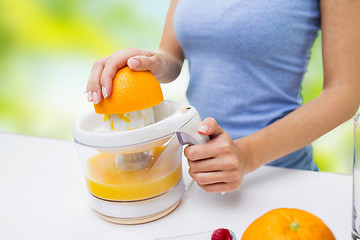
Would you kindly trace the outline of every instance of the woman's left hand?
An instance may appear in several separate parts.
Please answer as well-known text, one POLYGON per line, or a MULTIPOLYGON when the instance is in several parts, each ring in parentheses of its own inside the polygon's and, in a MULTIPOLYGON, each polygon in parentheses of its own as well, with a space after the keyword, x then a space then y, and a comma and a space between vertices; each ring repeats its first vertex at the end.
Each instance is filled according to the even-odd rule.
POLYGON ((201 188, 208 192, 229 192, 237 190, 240 186, 245 173, 249 172, 250 167, 248 166, 247 159, 241 150, 241 147, 236 145, 236 144, 226 132, 219 126, 214 118, 206 118, 203 122, 198 132, 203 135, 210 135, 210 141, 204 144, 200 144, 186 147, 184 153, 187 158, 190 167, 189 172, 190 176, 194 179, 201 188))

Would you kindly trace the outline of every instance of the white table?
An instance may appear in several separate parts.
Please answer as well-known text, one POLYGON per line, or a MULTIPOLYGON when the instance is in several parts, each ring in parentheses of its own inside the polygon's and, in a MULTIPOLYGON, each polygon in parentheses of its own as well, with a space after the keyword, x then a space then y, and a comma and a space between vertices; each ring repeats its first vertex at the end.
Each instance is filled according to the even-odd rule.
POLYGON ((328 173, 284 169, 272 167, 262 167, 254 172, 247 175, 238 191, 223 195, 206 193, 195 184, 186 194, 177 209, 162 219, 149 223, 131 226, 119 225, 107 222, 98 217, 87 205, 87 191, 80 164, 75 147, 72 142, 28 136, 0 133, 0 239, 97 239, 127 239, 153 239, 162 237, 194 233, 225 227, 233 230, 239 240, 246 227, 259 216, 272 209, 282 207, 290 207, 303 209, 311 212, 323 219, 333 232, 338 240, 350 239, 351 233, 351 208, 352 180, 351 176, 328 173))

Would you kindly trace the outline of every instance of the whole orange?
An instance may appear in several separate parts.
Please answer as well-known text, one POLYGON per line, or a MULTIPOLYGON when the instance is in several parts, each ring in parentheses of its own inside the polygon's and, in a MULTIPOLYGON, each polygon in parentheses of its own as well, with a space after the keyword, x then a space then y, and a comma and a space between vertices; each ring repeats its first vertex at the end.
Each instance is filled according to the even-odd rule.
POLYGON ((280 208, 269 211, 254 221, 245 231, 241 239, 242 240, 334 240, 335 238, 331 231, 320 218, 306 211, 298 209, 288 208, 280 208))
POLYGON ((151 72, 147 71, 131 71, 128 67, 124 67, 117 72, 113 80, 113 89, 111 95, 107 98, 103 99, 100 103, 93 105, 97 114, 113 114, 126 113, 146 109, 154 106, 160 103, 164 100, 161 88, 159 82, 151 72))

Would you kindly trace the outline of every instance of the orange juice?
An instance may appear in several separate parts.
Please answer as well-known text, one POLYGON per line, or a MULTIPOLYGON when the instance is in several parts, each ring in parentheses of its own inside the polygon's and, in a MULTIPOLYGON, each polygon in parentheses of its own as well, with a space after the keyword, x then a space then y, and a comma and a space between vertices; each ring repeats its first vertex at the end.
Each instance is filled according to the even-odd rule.
POLYGON ((163 164, 153 167, 163 148, 164 147, 156 148, 152 155, 153 157, 153 162, 149 167, 137 170, 123 170, 116 167, 115 154, 103 153, 99 153, 88 160, 87 165, 87 171, 88 173, 86 178, 89 191, 94 195, 100 198, 109 200, 126 201, 136 200, 149 198, 165 192, 170 189, 178 183, 182 176, 182 172, 181 163, 174 167, 174 164, 163 164))

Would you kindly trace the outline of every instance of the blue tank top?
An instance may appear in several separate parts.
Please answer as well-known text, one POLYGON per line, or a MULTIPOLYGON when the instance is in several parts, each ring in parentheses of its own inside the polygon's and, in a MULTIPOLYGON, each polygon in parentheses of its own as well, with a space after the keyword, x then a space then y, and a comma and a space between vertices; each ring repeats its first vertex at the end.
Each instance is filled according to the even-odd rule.
MULTIPOLYGON (((280 0, 269 1, 265 0, 179 0, 174 17, 174 27, 176 36, 188 61, 190 74, 190 80, 187 92, 187 97, 189 101, 199 112, 202 118, 210 116, 215 118, 222 128, 229 133, 233 139, 241 138, 261 129, 287 115, 302 104, 302 98, 300 94, 301 84, 307 65, 311 48, 316 37, 320 26, 320 17, 319 2, 315 0, 302 0, 298 1, 280 0)), ((283 158, 274 161, 270 165, 301 169, 318 170, 313 160, 311 145, 302 149, 283 158)))

